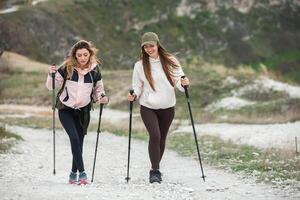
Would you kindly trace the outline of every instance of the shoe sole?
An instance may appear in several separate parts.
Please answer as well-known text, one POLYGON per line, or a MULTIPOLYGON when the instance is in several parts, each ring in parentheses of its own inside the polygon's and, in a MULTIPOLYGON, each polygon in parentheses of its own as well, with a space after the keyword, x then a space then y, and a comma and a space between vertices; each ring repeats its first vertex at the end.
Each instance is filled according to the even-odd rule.
POLYGON ((77 184, 77 181, 73 180, 69 180, 69 184, 77 184))
POLYGON ((78 184, 79 185, 86 185, 90 183, 86 180, 80 180, 78 184))
POLYGON ((157 179, 155 180, 149 180, 150 183, 153 183, 158 182, 156 183, 161 183, 161 180, 157 179))
POLYGON ((161 184, 161 182, 159 181, 150 181, 151 185, 153 183, 157 183, 161 184))

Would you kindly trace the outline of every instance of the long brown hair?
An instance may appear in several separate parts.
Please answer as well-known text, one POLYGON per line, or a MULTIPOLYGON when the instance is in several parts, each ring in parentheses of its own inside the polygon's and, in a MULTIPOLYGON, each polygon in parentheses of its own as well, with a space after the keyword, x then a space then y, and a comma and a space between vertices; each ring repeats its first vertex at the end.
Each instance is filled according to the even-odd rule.
POLYGON ((68 78, 72 77, 73 71, 76 66, 78 66, 78 62, 76 58, 76 53, 78 49, 83 49, 83 48, 88 50, 90 54, 90 57, 87 65, 95 63, 97 64, 101 64, 101 61, 97 58, 96 54, 98 51, 93 45, 92 43, 84 40, 80 40, 74 44, 70 50, 67 57, 64 62, 65 67, 66 65, 67 71, 67 78, 68 78))
MULTIPOLYGON (((172 78, 173 76, 173 71, 174 69, 179 67, 179 65, 175 62, 174 58, 175 58, 172 54, 168 52, 158 43, 158 52, 161 64, 162 64, 163 70, 170 84, 174 87, 175 84, 174 83, 172 78)), ((145 51, 143 47, 142 46, 141 57, 140 55, 143 65, 143 67, 146 79, 147 79, 152 89, 155 91, 154 81, 151 72, 151 68, 149 60, 149 56, 145 51)))

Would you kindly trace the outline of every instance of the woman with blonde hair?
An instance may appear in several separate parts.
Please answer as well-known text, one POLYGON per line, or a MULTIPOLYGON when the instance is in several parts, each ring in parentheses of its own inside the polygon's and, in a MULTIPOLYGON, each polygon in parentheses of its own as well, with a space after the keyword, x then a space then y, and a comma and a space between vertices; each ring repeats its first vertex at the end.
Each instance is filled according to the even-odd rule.
POLYGON ((87 130, 90 120, 90 113, 92 102, 98 102, 104 104, 108 103, 108 99, 105 95, 104 87, 99 67, 100 63, 96 56, 97 49, 89 42, 84 40, 81 40, 74 44, 69 53, 62 66, 58 68, 54 65, 50 66, 48 72, 48 76, 46 82, 46 87, 50 90, 52 90, 52 79, 51 75, 55 73, 55 86, 60 88, 57 97, 56 107, 58 108, 58 114, 61 123, 69 137, 71 146, 72 156, 73 156, 72 167, 69 177, 69 184, 87 184, 88 182, 83 160, 82 156, 84 136, 87 134, 87 130))

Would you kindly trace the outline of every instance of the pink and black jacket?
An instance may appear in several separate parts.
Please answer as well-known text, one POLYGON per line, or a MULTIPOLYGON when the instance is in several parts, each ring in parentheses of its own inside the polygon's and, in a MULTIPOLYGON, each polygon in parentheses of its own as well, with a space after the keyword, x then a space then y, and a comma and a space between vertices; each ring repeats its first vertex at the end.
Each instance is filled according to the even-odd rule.
MULTIPOLYGON (((99 101, 101 94, 105 94, 104 87, 101 75, 95 76, 95 73, 100 73, 97 70, 97 64, 92 64, 89 68, 82 70, 79 68, 74 69, 72 77, 66 80, 65 86, 59 98, 62 103, 67 106, 71 108, 76 109, 81 108, 87 106, 91 101, 91 97, 95 101, 99 101), (92 79, 97 76, 96 80, 92 79)), ((59 68, 55 76, 55 87, 60 89, 63 84, 66 71, 64 66, 59 68)), ((52 78, 49 73, 46 82, 46 87, 50 90, 52 90, 52 78)))

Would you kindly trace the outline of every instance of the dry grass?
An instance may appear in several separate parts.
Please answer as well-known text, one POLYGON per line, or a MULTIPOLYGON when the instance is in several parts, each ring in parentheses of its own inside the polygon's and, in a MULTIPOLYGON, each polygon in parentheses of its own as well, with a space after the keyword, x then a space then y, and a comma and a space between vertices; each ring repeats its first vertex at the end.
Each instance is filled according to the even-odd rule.
MULTIPOLYGON (((15 70, 19 70, 27 72, 47 72, 49 65, 39 62, 31 60, 26 57, 16 53, 5 51, 1 57, 0 58, 0 62, 4 63, 4 66, 2 67, 6 67, 8 66, 13 69, 15 70)), ((1 64, 0 66, 1 68, 1 64)))
POLYGON ((252 68, 248 66, 242 65, 240 66, 236 69, 233 70, 232 68, 230 71, 230 73, 235 74, 239 74, 247 76, 251 75, 250 76, 258 75, 257 74, 257 72, 252 68))
POLYGON ((109 106, 116 107, 124 106, 127 102, 127 94, 128 92, 131 88, 131 80, 132 72, 128 70, 119 70, 105 71, 105 68, 102 72, 103 79, 105 87, 106 92, 110 99, 110 101, 109 106))
POLYGON ((230 69, 223 66, 225 65, 223 65, 211 64, 207 63, 208 64, 204 65, 204 67, 209 68, 212 70, 213 70, 221 77, 226 77, 227 75, 230 71, 230 69))
MULTIPOLYGON (((108 119, 102 119, 101 124, 101 130, 103 130, 111 132, 115 132, 115 131, 128 133, 129 127, 129 114, 128 116, 128 120, 119 120, 116 122, 112 122, 108 119)), ((132 118, 132 131, 134 132, 138 132, 145 133, 146 131, 145 127, 139 115, 132 118)), ((98 130, 97 129, 98 123, 93 123, 91 124, 90 125, 89 130, 94 131, 98 130)))
POLYGON ((219 123, 223 123, 244 124, 267 124, 286 123, 298 121, 300 120, 300 111, 298 110, 291 110, 287 112, 282 114, 276 113, 273 114, 269 113, 260 113, 240 114, 230 114, 217 116, 211 115, 208 114, 203 116, 204 117, 200 119, 201 123, 209 123, 207 122, 213 123, 211 122, 219 123))
POLYGON ((18 140, 22 139, 21 137, 6 130, 5 127, 1 126, 0 127, 0 153, 4 153, 12 147, 17 141, 18 140))

